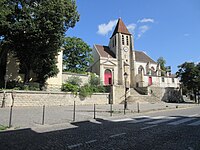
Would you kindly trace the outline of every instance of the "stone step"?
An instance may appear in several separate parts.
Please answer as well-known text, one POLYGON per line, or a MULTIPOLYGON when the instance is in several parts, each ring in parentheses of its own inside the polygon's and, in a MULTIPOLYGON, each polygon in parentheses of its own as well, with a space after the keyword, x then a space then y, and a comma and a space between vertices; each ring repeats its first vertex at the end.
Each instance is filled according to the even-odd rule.
POLYGON ((139 96, 142 95, 138 93, 134 88, 130 88, 130 95, 133 96, 139 96))
POLYGON ((146 102, 153 103, 161 102, 162 101, 158 98, 153 96, 144 95, 136 96, 132 96, 132 95, 128 97, 127 100, 128 103, 142 102, 146 102))

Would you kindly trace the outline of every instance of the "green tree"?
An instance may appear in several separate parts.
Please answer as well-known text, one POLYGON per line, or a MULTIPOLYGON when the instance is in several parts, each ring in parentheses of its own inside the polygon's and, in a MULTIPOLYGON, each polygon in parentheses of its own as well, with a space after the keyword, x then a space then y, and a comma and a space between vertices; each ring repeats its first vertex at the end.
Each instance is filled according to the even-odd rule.
POLYGON ((183 83, 183 87, 184 85, 188 90, 193 92, 195 100, 196 103, 196 97, 197 91, 199 94, 200 87, 199 89, 200 81, 200 64, 197 64, 197 65, 193 62, 186 62, 177 67, 179 68, 179 69, 176 74, 177 74, 178 78, 179 76, 181 80, 179 80, 183 83))
POLYGON ((161 71, 162 69, 161 76, 165 76, 164 75, 166 71, 166 66, 165 68, 166 60, 162 57, 160 57, 157 59, 157 63, 161 64, 160 65, 161 71))
POLYGON ((74 37, 67 37, 64 42, 63 49, 64 47, 63 56, 64 71, 67 71, 79 73, 85 72, 88 69, 89 65, 93 60, 91 53, 92 50, 82 39, 74 37))
POLYGON ((76 26, 74 25, 79 19, 79 15, 76 9, 76 5, 74 0, 18 0, 20 1, 12 0, 1 0, 0 5, 4 8, 0 12, 0 19, 2 19, 0 25, 0 36, 2 40, 3 49, 7 49, 13 52, 14 56, 18 59, 20 63, 21 71, 25 74, 24 83, 30 82, 29 81, 31 69, 37 76, 39 83, 44 84, 47 78, 55 76, 58 73, 56 57, 63 43, 64 35, 68 28, 76 26))

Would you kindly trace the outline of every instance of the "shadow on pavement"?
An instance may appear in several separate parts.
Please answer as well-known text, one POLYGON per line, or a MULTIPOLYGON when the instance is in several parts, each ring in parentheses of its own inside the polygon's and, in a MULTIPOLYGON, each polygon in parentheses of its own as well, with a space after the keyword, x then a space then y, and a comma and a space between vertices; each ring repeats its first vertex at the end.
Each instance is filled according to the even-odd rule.
MULTIPOLYGON (((30 128, 10 131, 4 131, 0 132, 0 149, 3 150, 51 150, 80 149, 107 149, 106 146, 110 147, 114 147, 111 149, 131 149, 129 148, 139 149, 144 148, 148 149, 157 148, 157 146, 162 146, 162 139, 160 142, 159 140, 169 135, 165 134, 157 135, 161 133, 156 133, 160 130, 158 128, 154 128, 154 130, 150 130, 152 133, 148 136, 147 133, 148 132, 139 130, 139 126, 146 126, 145 122, 137 124, 125 124, 129 121, 122 121, 114 122, 98 118, 96 120, 90 121, 75 122, 70 124, 75 127, 69 128, 47 132, 39 133, 34 131, 30 128), (107 139, 112 137, 112 134, 114 142, 111 144, 107 139), (157 142, 156 146, 154 143, 156 138, 157 142), (119 133, 119 137, 115 138, 115 137, 119 133), (154 137, 154 141, 150 140, 154 137), (120 134, 125 135, 120 137, 120 134), (145 144, 146 140, 148 143, 145 144), (128 137, 128 133, 129 134, 129 140, 128 137)), ((175 130, 174 126, 170 126, 171 131, 163 130, 166 128, 162 127, 162 132, 170 133, 179 135, 175 130)), ((175 116, 179 119, 185 119, 191 117, 175 116)), ((134 118, 136 121, 144 119, 146 117, 140 118, 134 118)), ((197 116, 192 118, 200 120, 197 116)), ((187 138, 182 135, 180 134, 181 138, 187 138)), ((172 139, 169 139, 169 142, 172 142, 172 139)), ((188 133, 188 135, 192 140, 192 138, 188 133)))

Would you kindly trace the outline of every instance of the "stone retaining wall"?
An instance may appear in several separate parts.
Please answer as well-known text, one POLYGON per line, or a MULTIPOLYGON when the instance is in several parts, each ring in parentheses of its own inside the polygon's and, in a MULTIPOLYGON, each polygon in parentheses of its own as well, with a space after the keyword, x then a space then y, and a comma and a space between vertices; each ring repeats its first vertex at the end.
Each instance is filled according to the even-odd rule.
MULTIPOLYGON (((13 91, 15 92, 10 91, 6 91, 5 98, 5 107, 10 106, 14 103, 14 106, 40 106, 45 105, 49 106, 62 105, 73 105, 74 101, 75 101, 77 105, 81 105, 98 104, 108 104, 108 93, 96 93, 91 96, 92 97, 80 98, 78 95, 76 96, 70 93, 60 92, 53 92, 55 93, 50 92, 46 92, 36 91, 38 92, 32 91, 13 91), (14 102, 13 102, 13 98, 14 98, 14 102)), ((3 100, 4 94, 1 90, 0 95, 0 105, 1 107, 3 100)))
POLYGON ((162 101, 169 102, 183 102, 183 98, 181 94, 180 89, 171 87, 159 88, 161 87, 150 87, 150 90, 153 92, 150 94, 153 94, 151 95, 161 99, 162 101))

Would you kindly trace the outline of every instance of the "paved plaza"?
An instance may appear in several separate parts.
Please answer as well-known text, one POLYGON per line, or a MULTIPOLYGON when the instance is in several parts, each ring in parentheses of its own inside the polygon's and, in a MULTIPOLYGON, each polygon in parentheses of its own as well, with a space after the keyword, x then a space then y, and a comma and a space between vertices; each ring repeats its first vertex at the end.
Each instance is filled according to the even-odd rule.
MULTIPOLYGON (((60 124, 64 124, 74 122, 85 121, 90 120, 96 118, 103 118, 101 119, 112 118, 125 117, 134 115, 138 115, 149 112, 154 111, 162 110, 177 109, 182 109, 192 107, 197 107, 197 104, 189 103, 167 103, 162 102, 158 103, 136 103, 128 104, 128 109, 126 110, 124 115, 124 104, 112 105, 79 105, 75 106, 75 113, 74 110, 74 106, 46 106, 44 111, 44 106, 38 107, 13 107, 12 112, 11 124, 14 129, 31 128, 36 127, 56 125, 60 124)), ((10 111, 11 107, 4 108, 0 108, 0 124, 8 127, 10 120, 10 111)))

